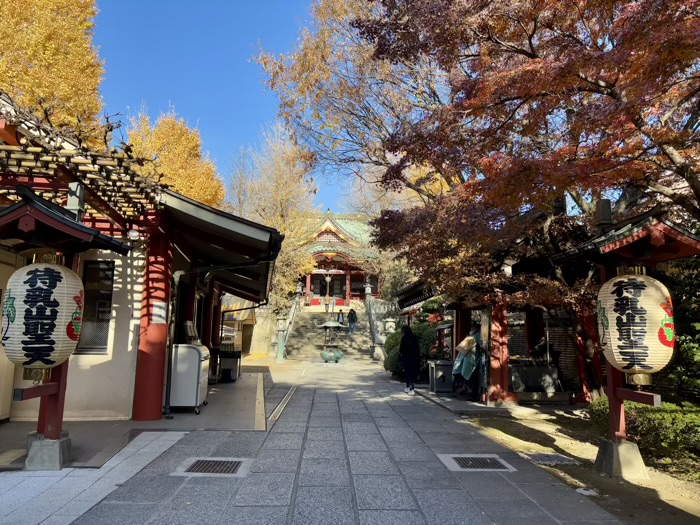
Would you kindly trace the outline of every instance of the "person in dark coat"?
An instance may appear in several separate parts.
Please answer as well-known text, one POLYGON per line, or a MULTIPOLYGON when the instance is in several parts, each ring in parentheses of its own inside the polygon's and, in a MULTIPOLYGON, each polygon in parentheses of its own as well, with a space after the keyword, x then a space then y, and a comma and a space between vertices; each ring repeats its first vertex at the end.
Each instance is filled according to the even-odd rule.
POLYGON ((419 372, 420 354, 418 339, 409 326, 403 326, 399 352, 400 361, 404 370, 406 385, 405 392, 410 395, 414 395, 415 381, 419 372))
POLYGON ((349 333, 354 333, 356 328, 357 320, 357 315, 354 309, 350 309, 349 314, 348 312, 349 333))

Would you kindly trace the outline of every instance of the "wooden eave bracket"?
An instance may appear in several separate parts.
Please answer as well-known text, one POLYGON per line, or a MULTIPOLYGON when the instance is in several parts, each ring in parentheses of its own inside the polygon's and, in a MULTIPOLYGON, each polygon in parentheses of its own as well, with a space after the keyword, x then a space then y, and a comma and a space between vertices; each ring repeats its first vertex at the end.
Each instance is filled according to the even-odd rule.
POLYGON ((63 166, 59 166, 56 170, 56 175, 59 179, 69 183, 76 182, 83 186, 85 192, 84 196, 85 202, 105 216, 108 221, 114 225, 119 227, 125 230, 128 229, 129 221, 117 211, 105 200, 69 170, 63 166))

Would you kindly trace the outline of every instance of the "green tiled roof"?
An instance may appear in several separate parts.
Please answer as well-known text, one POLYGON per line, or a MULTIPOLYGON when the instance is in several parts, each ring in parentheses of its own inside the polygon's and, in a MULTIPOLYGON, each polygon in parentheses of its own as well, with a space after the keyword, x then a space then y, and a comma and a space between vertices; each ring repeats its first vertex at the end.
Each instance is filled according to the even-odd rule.
POLYGON ((315 255, 325 253, 337 253, 346 255, 353 260, 361 261, 376 257, 376 253, 371 248, 357 247, 344 243, 314 243, 310 245, 309 251, 311 255, 315 255))
POLYGON ((321 226, 327 221, 332 222, 342 234, 359 244, 367 246, 371 240, 371 234, 372 228, 368 225, 365 217, 357 214, 336 214, 327 212, 317 215, 314 219, 317 223, 316 230, 320 230, 321 226))
POLYGON ((371 238, 371 227, 366 223, 357 219, 347 218, 341 218, 332 219, 340 230, 347 234, 351 238, 360 244, 369 245, 371 238))
POLYGON ((370 248, 371 234, 372 228, 368 225, 365 217, 361 215, 349 214, 335 214, 327 212, 313 217, 317 224, 315 228, 317 234, 325 222, 331 222, 342 236, 349 240, 351 244, 344 242, 312 242, 309 247, 309 251, 312 255, 333 252, 343 254, 354 260, 360 261, 377 257, 376 250, 370 248))

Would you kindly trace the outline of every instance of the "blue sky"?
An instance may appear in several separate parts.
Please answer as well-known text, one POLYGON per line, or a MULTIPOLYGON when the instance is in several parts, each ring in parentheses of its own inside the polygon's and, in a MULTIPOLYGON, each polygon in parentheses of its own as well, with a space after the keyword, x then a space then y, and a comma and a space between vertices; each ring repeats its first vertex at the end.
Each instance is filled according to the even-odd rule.
MULTIPOLYGON (((96 20, 95 42, 105 63, 105 74, 101 93, 109 115, 122 113, 121 121, 126 121, 129 114, 137 114, 144 106, 153 119, 172 106, 191 126, 199 128, 203 141, 203 147, 216 163, 222 178, 227 176, 233 156, 244 146, 257 146, 260 128, 275 121, 278 102, 274 94, 265 90, 263 70, 251 59, 261 46, 278 54, 291 51, 303 27, 307 25, 311 0, 204 0, 197 2, 181 0, 98 0, 99 14, 96 20)), ((341 187, 332 181, 322 181, 317 200, 319 207, 340 211, 341 187)))

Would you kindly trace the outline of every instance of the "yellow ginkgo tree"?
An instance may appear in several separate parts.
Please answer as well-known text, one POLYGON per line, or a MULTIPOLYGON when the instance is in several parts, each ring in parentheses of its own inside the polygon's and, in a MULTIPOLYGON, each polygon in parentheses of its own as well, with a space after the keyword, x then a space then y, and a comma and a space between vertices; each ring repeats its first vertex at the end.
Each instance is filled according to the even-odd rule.
POLYGON ((94 19, 97 11, 94 0, 29 0, 15 1, 7 0, 2 2, 0 9, 0 18, 2 25, 0 32, 0 88, 11 96, 17 103, 48 123, 58 128, 67 128, 84 137, 94 134, 98 128, 97 118, 102 108, 99 90, 103 73, 103 65, 93 44, 94 19))
POLYGON ((140 169, 142 174, 169 186, 172 190, 209 206, 220 207, 225 194, 224 186, 218 175, 216 166, 202 151, 202 141, 198 130, 189 127, 184 119, 172 111, 161 114, 154 125, 148 115, 144 113, 130 119, 129 140, 133 156, 144 161, 140 169))

